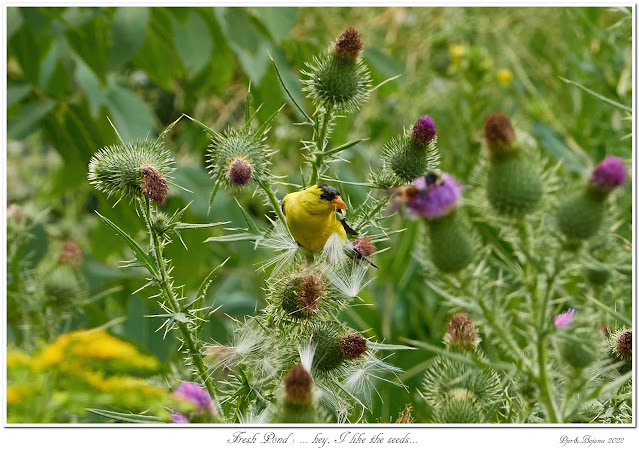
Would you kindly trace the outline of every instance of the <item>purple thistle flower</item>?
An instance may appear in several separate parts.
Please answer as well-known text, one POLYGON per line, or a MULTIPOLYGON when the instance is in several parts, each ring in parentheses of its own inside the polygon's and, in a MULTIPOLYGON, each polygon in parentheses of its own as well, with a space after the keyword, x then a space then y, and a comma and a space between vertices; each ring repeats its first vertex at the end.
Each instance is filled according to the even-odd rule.
POLYGON ((418 191, 414 198, 407 202, 408 209, 408 214, 418 216, 425 219, 434 219, 445 216, 456 207, 456 203, 462 192, 463 187, 450 175, 445 172, 438 182, 435 178, 431 183, 431 174, 419 178, 415 180, 414 184, 418 191))
POLYGON ((573 308, 569 309, 569 310, 559 314, 555 316, 554 321, 556 327, 561 328, 568 328, 576 312, 573 308))
POLYGON ((212 411, 212 401, 209 393, 196 383, 190 382, 182 382, 178 388, 172 393, 176 397, 191 402, 196 405, 199 411, 212 411))
POLYGON ((190 423, 190 422, 187 417, 180 413, 171 413, 171 422, 175 424, 186 424, 190 423))
POLYGON ((413 126, 411 134, 411 139, 416 142, 422 145, 427 145, 435 138, 436 134, 436 130, 435 123, 430 116, 425 115, 419 118, 413 126))
POLYGON ((599 163, 593 170, 590 176, 589 184, 594 187, 603 189, 607 191, 611 191, 616 188, 624 184, 626 175, 626 169, 623 164, 621 158, 611 156, 607 156, 604 160, 599 163))

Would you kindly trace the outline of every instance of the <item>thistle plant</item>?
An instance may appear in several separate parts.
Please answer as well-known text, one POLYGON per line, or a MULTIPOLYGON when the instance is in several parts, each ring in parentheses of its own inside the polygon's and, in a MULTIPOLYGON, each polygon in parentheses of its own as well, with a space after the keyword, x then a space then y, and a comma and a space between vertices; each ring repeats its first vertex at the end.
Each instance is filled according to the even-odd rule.
MULTIPOLYGON (((150 243, 148 252, 105 216, 104 221, 131 247, 137 259, 129 264, 146 266, 151 278, 144 287, 156 289, 160 306, 165 310, 164 335, 174 329, 181 340, 185 362, 192 367, 193 380, 184 380, 172 396, 188 402, 169 407, 173 423, 190 423, 194 421, 267 422, 306 422, 359 421, 370 407, 377 382, 401 383, 397 377, 398 370, 376 352, 405 348, 376 342, 343 322, 339 313, 360 301, 358 295, 365 286, 368 270, 375 267, 376 241, 390 234, 381 223, 390 195, 385 189, 399 183, 410 165, 419 164, 419 171, 435 169, 438 161, 434 120, 425 115, 413 127, 386 147, 386 161, 365 185, 381 188, 377 196, 370 195, 353 213, 342 215, 347 206, 337 189, 324 183, 328 166, 339 159, 339 153, 360 143, 363 138, 329 149, 330 138, 337 116, 358 110, 374 91, 368 71, 362 59, 363 43, 359 33, 351 28, 338 37, 326 53, 317 56, 302 74, 310 103, 316 108, 310 115, 290 96, 290 100, 306 120, 301 125, 310 129, 311 139, 301 141, 310 166, 304 185, 317 202, 333 202, 340 225, 336 230, 358 236, 352 242, 338 233, 327 234, 324 245, 301 249, 288 224, 287 210, 276 194, 281 177, 270 172, 275 153, 265 142, 281 107, 256 129, 252 125, 256 115, 249 86, 243 126, 218 132, 195 118, 188 117, 210 135, 211 143, 206 153, 207 166, 213 182, 210 206, 221 188, 232 194, 251 189, 260 192, 275 217, 270 228, 260 229, 240 205, 248 226, 245 232, 209 238, 207 242, 230 240, 251 240, 259 247, 275 250, 275 255, 260 266, 266 282, 266 308, 236 323, 231 342, 203 342, 199 332, 212 308, 203 306, 203 296, 218 267, 204 281, 194 301, 189 301, 175 289, 171 263, 164 255, 164 249, 182 229, 218 226, 222 223, 186 224, 179 221, 186 208, 170 214, 161 210, 173 185, 171 176, 175 161, 161 141, 177 120, 154 141, 122 142, 97 152, 89 166, 89 180, 100 192, 128 199, 146 225, 150 243), (384 187, 375 181, 380 177, 395 180, 384 187), (361 234, 373 225, 379 234, 361 234)), ((285 92, 290 92, 280 77, 285 92)))
MULTIPOLYGON (((629 420, 631 379, 628 372, 632 355, 632 331, 625 328, 631 324, 629 317, 609 302, 631 292, 625 274, 614 270, 609 257, 611 247, 618 247, 611 235, 611 222, 603 219, 614 207, 613 191, 624 184, 626 171, 620 158, 607 157, 592 170, 585 187, 573 194, 566 194, 559 188, 558 167, 547 164, 528 146, 521 144, 509 119, 500 112, 486 117, 484 130, 485 152, 464 194, 471 219, 462 233, 455 217, 461 189, 451 186, 447 195, 444 190, 450 175, 431 174, 395 191, 396 207, 406 205, 407 214, 424 220, 429 226, 422 245, 415 254, 427 271, 427 285, 446 300, 453 310, 464 310, 451 319, 443 350, 411 339, 407 342, 439 353, 425 371, 422 396, 430 407, 432 420, 455 422, 536 422, 607 421, 625 422, 629 420), (484 242, 482 251, 468 252, 469 248, 476 249, 482 227, 489 227, 498 232, 497 240, 484 242), (485 340, 500 351, 501 357, 489 356, 479 350, 476 320, 485 340), (615 332, 606 337, 600 325, 602 314, 615 324, 615 332), (574 287, 567 281, 575 276, 587 282, 574 287), (609 280, 613 273, 620 284, 614 287, 609 280)), ((631 253, 623 252, 616 257, 628 262, 631 253)))

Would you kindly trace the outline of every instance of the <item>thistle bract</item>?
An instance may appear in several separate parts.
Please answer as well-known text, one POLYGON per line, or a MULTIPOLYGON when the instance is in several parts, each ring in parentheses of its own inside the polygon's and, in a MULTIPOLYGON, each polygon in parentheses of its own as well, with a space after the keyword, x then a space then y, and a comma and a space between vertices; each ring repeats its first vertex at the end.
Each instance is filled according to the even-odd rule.
POLYGON ((569 329, 564 330, 562 335, 560 335, 559 350, 563 360, 575 369, 583 369, 591 365, 597 357, 595 341, 596 343, 596 338, 592 330, 586 327, 572 327, 569 329))
POLYGON ((318 107, 326 109, 333 108, 338 111, 351 112, 358 109, 369 97, 371 86, 371 80, 370 75, 360 56, 363 45, 357 32, 350 27, 337 40, 330 50, 324 54, 314 58, 313 64, 307 64, 308 68, 303 72, 308 78, 304 80, 305 88, 314 104, 318 107))
POLYGON ((587 239, 595 235, 601 227, 603 221, 605 209, 605 202, 601 192, 588 188, 575 195, 570 196, 561 202, 557 210, 557 223, 560 230, 566 237, 573 241, 579 241, 587 239))
POLYGON ((161 142, 138 141, 136 142, 125 142, 101 149, 90 159, 89 166, 88 179, 96 189, 108 195, 129 196, 133 198, 140 198, 144 195, 160 204, 164 203, 168 194, 168 182, 169 176, 173 170, 174 159, 169 150, 165 148, 161 142))
POLYGON ((247 185, 252 181, 266 181, 271 177, 269 172, 270 156, 274 153, 264 144, 265 134, 253 134, 249 128, 238 130, 229 130, 223 135, 218 135, 214 137, 207 153, 207 160, 209 172, 214 180, 220 180, 228 189, 237 189, 247 185))
POLYGON ((499 158, 491 158, 488 175, 487 196, 490 203, 498 214, 510 216, 520 216, 533 212, 542 196, 542 185, 539 175, 522 156, 518 151, 499 158))

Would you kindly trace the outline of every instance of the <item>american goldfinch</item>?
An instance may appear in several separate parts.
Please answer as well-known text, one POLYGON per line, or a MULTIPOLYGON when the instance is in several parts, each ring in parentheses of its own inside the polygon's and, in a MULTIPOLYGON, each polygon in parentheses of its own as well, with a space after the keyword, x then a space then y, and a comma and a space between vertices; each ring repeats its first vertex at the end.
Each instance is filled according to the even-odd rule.
MULTIPOLYGON (((312 252, 321 252, 330 236, 335 233, 344 244, 347 234, 355 235, 359 234, 349 226, 337 213, 348 208, 337 189, 325 184, 319 184, 285 196, 282 201, 282 209, 287 220, 290 233, 300 246, 312 252)), ((354 257, 358 259, 364 259, 372 265, 376 267, 355 249, 353 249, 354 257)))

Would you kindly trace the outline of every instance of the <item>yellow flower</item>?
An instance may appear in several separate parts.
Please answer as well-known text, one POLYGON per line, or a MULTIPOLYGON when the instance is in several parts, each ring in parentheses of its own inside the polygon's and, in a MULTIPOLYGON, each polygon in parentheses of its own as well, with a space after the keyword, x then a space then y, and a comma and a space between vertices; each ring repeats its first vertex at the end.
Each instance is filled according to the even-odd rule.
POLYGON ((505 85, 509 84, 513 77, 513 76, 512 72, 508 69, 502 69, 497 72, 496 77, 501 83, 505 85))
POLYGON ((457 64, 460 62, 461 58, 465 53, 466 50, 464 45, 459 44, 451 44, 449 47, 449 52, 451 56, 451 63, 453 64, 457 64))
POLYGON ((36 369, 52 366, 69 366, 68 362, 68 352, 84 361, 97 360, 117 360, 125 362, 136 368, 153 370, 157 368, 159 364, 155 358, 141 354, 133 345, 120 340, 112 336, 103 329, 93 329, 91 330, 81 330, 68 333, 59 337, 54 343, 49 345, 40 355, 33 364, 36 369))
POLYGON ((7 404, 17 404, 21 402, 24 397, 28 395, 34 390, 32 386, 24 385, 16 385, 7 387, 7 404))
POLYGON ((18 366, 25 366, 29 364, 30 359, 28 355, 23 352, 19 350, 8 350, 6 359, 7 369, 12 369, 18 366))

